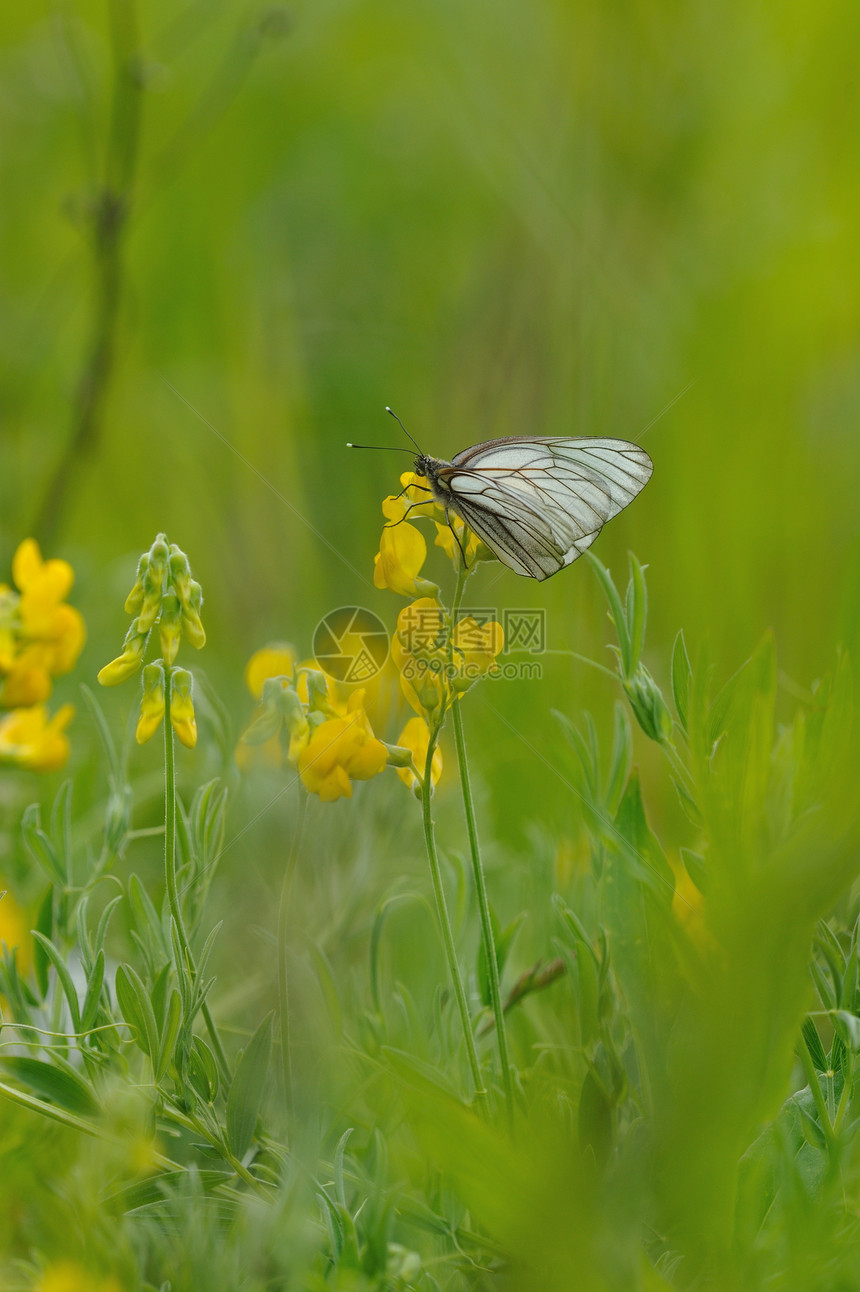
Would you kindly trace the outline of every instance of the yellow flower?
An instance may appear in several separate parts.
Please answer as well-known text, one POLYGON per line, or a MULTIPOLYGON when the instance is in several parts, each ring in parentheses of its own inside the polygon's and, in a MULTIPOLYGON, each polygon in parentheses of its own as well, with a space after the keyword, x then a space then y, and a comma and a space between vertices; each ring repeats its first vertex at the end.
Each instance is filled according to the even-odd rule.
POLYGON ((39 643, 24 647, 9 663, 7 674, 0 689, 0 702, 5 707, 20 707, 41 703, 49 697, 52 689, 52 680, 45 661, 45 655, 39 643))
POLYGON ((396 631, 391 644, 391 655, 400 675, 401 687, 408 702, 420 714, 435 710, 449 699, 448 676, 450 669, 447 647, 447 622, 441 606, 434 598, 423 597, 409 604, 399 613, 396 631))
POLYGON ((103 667, 97 675, 98 682, 104 686, 113 686, 121 683, 133 675, 141 665, 148 637, 148 631, 142 633, 139 629, 139 620, 134 620, 126 635, 122 654, 103 667))
POLYGON ((434 544, 441 548, 456 566, 461 558, 461 550, 465 557, 467 566, 470 570, 479 556, 479 549, 483 546, 480 539, 457 517, 453 513, 449 513, 449 523, 436 522, 437 535, 434 544))
POLYGON ((497 670, 496 657, 502 650, 504 643, 504 633, 501 625, 493 620, 480 625, 470 615, 457 621, 453 634, 454 660, 457 670, 453 680, 453 686, 456 691, 463 691, 479 678, 497 670))
POLYGON ((298 758, 299 773, 307 790, 318 795, 323 802, 334 801, 341 797, 352 797, 352 780, 367 780, 380 773, 387 764, 387 752, 383 743, 375 738, 363 708, 364 691, 354 692, 348 703, 346 716, 326 719, 314 726, 308 742, 301 751, 298 758))
POLYGON ((174 544, 169 544, 163 532, 157 536, 148 552, 143 554, 138 563, 135 583, 125 601, 125 611, 136 615, 126 635, 122 654, 101 669, 98 675, 99 684, 109 686, 121 683, 134 674, 142 662, 150 631, 157 626, 163 658, 170 667, 176 658, 181 638, 185 637, 196 650, 202 648, 206 639, 199 612, 202 604, 202 589, 192 578, 187 556, 174 544))
POLYGON ((405 472, 399 477, 403 488, 400 494, 387 497, 382 504, 382 511, 388 521, 396 524, 404 519, 407 515, 411 518, 434 516, 442 510, 429 493, 426 485, 422 486, 418 483, 419 479, 414 472, 405 472))
POLYGON ((296 662, 296 655, 294 649, 286 643, 272 643, 254 653, 248 662, 245 671, 245 682, 255 699, 260 699, 266 679, 281 676, 292 677, 296 662))
POLYGON ((112 1276, 100 1278, 74 1261, 64 1260, 50 1264, 45 1270, 33 1292, 122 1292, 120 1283, 112 1276))
POLYGON ((47 698, 51 690, 53 677, 69 671, 74 665, 86 640, 83 618, 75 608, 64 603, 63 599, 70 591, 74 578, 71 566, 63 560, 43 561, 35 540, 26 539, 19 546, 13 558, 13 578, 19 593, 4 585, 0 585, 0 671, 6 675, 0 690, 0 705, 15 707, 39 703, 47 698))
POLYGON ((69 704, 63 705, 52 718, 48 717, 47 710, 40 704, 25 708, 15 709, 0 719, 0 763, 6 762, 34 770, 47 771, 59 769, 66 763, 69 753, 69 742, 64 732, 74 713, 74 707, 69 704))
MULTIPOLYGON (((397 768, 397 776, 416 793, 420 793, 426 764, 430 733, 425 720, 419 715, 408 720, 399 737, 397 744, 411 750, 417 774, 412 768, 397 768)), ((434 752, 431 767, 431 783, 435 787, 441 776, 443 764, 441 750, 437 747, 434 752)))
POLYGON ((197 729, 192 696, 193 680, 190 672, 182 668, 176 668, 171 671, 170 682, 170 721, 179 740, 188 748, 194 748, 197 740, 197 729))
POLYGON ((10 950, 18 948, 18 968, 23 972, 27 971, 32 961, 32 941, 30 930, 32 922, 15 900, 11 892, 5 890, 5 884, 0 877, 0 945, 5 944, 10 950))
POLYGON ((165 710, 165 677, 161 662, 148 664, 143 671, 143 695, 141 701, 140 715, 135 734, 137 743, 142 744, 149 740, 161 724, 165 710))
POLYGON ((378 588, 387 588, 401 595, 412 597, 435 593, 437 586, 420 577, 420 571, 426 559, 427 549, 423 535, 407 521, 384 527, 380 539, 380 549, 374 560, 374 585, 378 588))

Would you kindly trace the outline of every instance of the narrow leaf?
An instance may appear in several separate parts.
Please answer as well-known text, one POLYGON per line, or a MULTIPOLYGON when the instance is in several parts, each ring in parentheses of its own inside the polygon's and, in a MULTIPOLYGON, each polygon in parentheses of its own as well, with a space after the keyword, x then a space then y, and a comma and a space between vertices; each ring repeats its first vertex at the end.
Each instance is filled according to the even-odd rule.
POLYGON ((227 1139, 230 1149, 237 1158, 242 1159, 250 1146, 265 1092, 272 1045, 272 1012, 264 1019, 250 1040, 238 1063, 227 1099, 226 1116, 227 1139))

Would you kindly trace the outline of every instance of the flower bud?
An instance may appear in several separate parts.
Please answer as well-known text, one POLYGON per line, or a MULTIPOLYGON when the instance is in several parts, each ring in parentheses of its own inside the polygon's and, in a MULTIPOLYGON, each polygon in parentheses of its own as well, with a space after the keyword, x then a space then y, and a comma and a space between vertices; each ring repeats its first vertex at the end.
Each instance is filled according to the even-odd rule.
POLYGON ((151 562, 143 575, 142 586, 143 593, 139 618, 140 630, 148 632, 155 622, 160 612, 163 593, 163 577, 156 571, 151 562))
POLYGON ((140 715, 135 734, 137 743, 142 744, 150 739, 161 723, 165 710, 165 678, 163 664, 159 661, 148 665, 144 668, 142 677, 143 687, 143 695, 141 700, 140 715))
POLYGON ((640 664, 631 680, 622 683, 638 723, 647 736, 658 743, 662 743, 670 738, 672 731, 672 718, 661 692, 656 683, 646 668, 640 664))
POLYGON ((205 645, 206 637, 199 613, 202 605, 202 586, 194 580, 190 580, 185 598, 177 588, 177 592, 182 606, 182 622, 183 632, 186 638, 195 649, 200 649, 205 645))
POLYGON ((140 631, 140 619, 135 619, 126 634, 123 653, 101 669, 97 676, 99 683, 105 686, 117 685, 133 675, 140 666, 148 637, 148 631, 140 631))
POLYGON ((193 680, 190 672, 182 667, 172 670, 170 677, 170 721, 179 740, 188 748, 194 748, 197 740, 197 729, 192 696, 193 680))
POLYGON ((169 666, 173 664, 177 654, 182 634, 182 618, 179 600, 174 591, 168 591, 162 599, 158 628, 161 650, 165 663, 169 666))
POLYGON ((190 586, 192 582, 190 565, 186 555, 177 545, 171 544, 168 565, 168 581, 174 588, 184 609, 188 602, 190 586))
POLYGON ((144 586, 143 581, 148 569, 148 554, 142 554, 138 563, 135 583, 127 597, 124 607, 126 613, 138 615, 142 607, 144 595, 144 586))

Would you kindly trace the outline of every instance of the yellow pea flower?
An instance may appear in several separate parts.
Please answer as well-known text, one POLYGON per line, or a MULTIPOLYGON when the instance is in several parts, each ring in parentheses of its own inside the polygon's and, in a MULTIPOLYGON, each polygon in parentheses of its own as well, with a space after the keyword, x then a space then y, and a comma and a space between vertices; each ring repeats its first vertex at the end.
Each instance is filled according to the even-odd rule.
POLYGON ((161 662, 148 664, 143 671, 143 695, 141 701, 140 714, 135 734, 137 743, 142 744, 149 740, 161 724, 165 711, 165 677, 161 662))
POLYGON ((197 740, 197 727, 193 704, 193 681, 191 673, 182 667, 171 670, 170 717, 171 724, 180 742, 188 748, 194 748, 197 740))
POLYGON ((0 703, 4 707, 13 708, 41 703, 49 697, 52 689, 52 680, 45 662, 45 653, 38 643, 26 647, 10 660, 6 675, 0 688, 0 703))
POLYGON ((410 518, 423 517, 432 517, 439 514, 441 509, 429 492, 426 485, 422 486, 414 472, 401 473, 400 480, 403 488, 400 494, 390 496, 383 500, 382 510, 387 521, 394 523, 402 521, 408 514, 410 518))
POLYGON ((0 876, 0 942, 0 946, 4 943, 11 950, 17 948, 18 954, 17 958, 19 970, 26 973, 32 962, 32 939, 29 931, 33 922, 19 905, 0 876))
POLYGON ((496 620, 479 625, 473 617, 467 616, 457 621, 453 634, 454 660, 457 670, 453 683, 455 691, 463 691, 480 678, 497 670, 496 658, 504 646, 504 633, 501 625, 496 620))
POLYGON ((39 771, 49 771, 61 768, 67 760, 69 753, 69 743, 65 730, 74 714, 74 706, 65 704, 50 719, 44 705, 39 704, 26 708, 15 709, 0 719, 0 763, 8 763, 39 771))
POLYGON ((387 764, 387 752, 383 743, 375 738, 363 708, 363 691, 359 690, 349 699, 346 716, 326 719, 314 726, 308 742, 298 756, 299 774, 307 790, 327 803, 342 797, 352 797, 352 780, 367 780, 381 772, 387 764))
POLYGON ((374 585, 378 588, 387 588, 403 596, 413 597, 436 593, 437 586, 420 577, 420 571, 426 559, 427 549, 423 535, 411 524, 404 522, 384 527, 380 539, 380 549, 374 560, 374 585))
MULTIPOLYGON (((419 794, 421 790, 429 743, 430 733, 426 721, 419 715, 408 720, 398 739, 398 745, 411 750, 417 774, 412 768, 397 768, 397 775, 414 793, 419 794)), ((442 751, 437 747, 434 752, 431 765, 431 782, 434 787, 439 781, 443 768, 442 751)))
POLYGON ((465 556, 467 565, 470 569, 478 558, 479 549, 483 547, 480 539, 457 517, 453 513, 449 513, 450 523, 436 522, 437 535, 434 544, 441 548, 456 567, 461 559, 461 549, 465 556))
POLYGON ((285 643, 272 643, 254 653, 245 668, 245 681, 253 697, 259 700, 262 694, 264 682, 269 678, 281 676, 292 677, 296 664, 296 653, 293 647, 285 643))
POLYGON ((99 671, 97 679, 102 686, 111 686, 119 684, 131 677, 141 665, 149 633, 139 631, 139 620, 135 620, 129 629, 125 639, 123 652, 99 671))

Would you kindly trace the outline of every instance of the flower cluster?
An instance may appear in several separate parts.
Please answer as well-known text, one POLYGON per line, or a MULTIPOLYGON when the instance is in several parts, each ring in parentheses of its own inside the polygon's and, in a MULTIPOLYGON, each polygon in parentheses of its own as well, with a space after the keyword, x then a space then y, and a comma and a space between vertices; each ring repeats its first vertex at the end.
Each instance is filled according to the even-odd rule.
POLYGON ((240 742, 239 762, 248 763, 243 746, 260 746, 265 750, 267 761, 279 764, 284 757, 297 768, 304 787, 326 802, 352 796, 352 781, 372 779, 388 764, 388 748, 376 738, 364 708, 364 689, 357 689, 346 699, 332 680, 316 667, 313 661, 298 665, 293 649, 277 643, 257 652, 248 664, 245 677, 259 705, 240 742), (286 752, 282 748, 282 738, 286 738, 286 752))
POLYGON ((75 579, 71 565, 60 559, 43 560, 35 540, 26 538, 18 548, 12 562, 12 585, 0 584, 0 709, 8 710, 0 719, 0 761, 40 770, 51 770, 61 767, 68 757, 69 745, 65 730, 75 711, 72 705, 63 705, 51 718, 45 704, 51 693, 54 678, 73 669, 85 641, 85 627, 80 613, 65 601, 75 579))
POLYGON ((147 645, 152 633, 157 632, 162 657, 142 668, 143 695, 135 739, 143 744, 152 737, 168 711, 171 725, 180 741, 190 749, 196 745, 197 729, 193 703, 193 679, 189 670, 173 666, 183 637, 196 649, 202 649, 206 639, 200 616, 202 593, 201 585, 192 578, 188 558, 176 544, 169 544, 164 534, 159 534, 149 551, 140 557, 135 583, 125 602, 125 611, 135 616, 126 635, 121 654, 100 670, 97 680, 104 686, 117 685, 133 675, 143 666, 147 645))
POLYGON ((404 695, 415 711, 433 721, 439 721, 451 704, 477 680, 496 671, 496 658, 505 643, 502 626, 493 620, 480 624, 471 616, 460 617, 452 624, 450 613, 435 599, 427 597, 414 600, 400 612, 391 648, 404 695))
MULTIPOLYGON (((429 517, 436 528, 435 545, 443 550, 463 577, 479 560, 492 559, 493 554, 459 518, 451 514, 445 517, 444 509, 432 499, 428 500, 427 489, 412 471, 401 474, 401 494, 386 498, 381 506, 386 520, 374 566, 374 584, 413 599, 400 613, 391 651, 404 695, 417 714, 400 740, 414 752, 414 761, 423 769, 430 737, 429 725, 438 730, 450 705, 478 679, 496 671, 496 658, 505 642, 501 625, 494 621, 479 624, 472 616, 452 617, 438 599, 439 589, 420 575, 428 553, 425 538, 411 520, 429 517)), ((433 782, 438 779, 436 752, 433 759, 433 782)), ((401 774, 408 784, 410 772, 401 774)))
POLYGON ((387 522, 382 532, 379 552, 374 559, 374 585, 379 588, 387 588, 401 595, 413 597, 436 596, 439 588, 419 575, 428 554, 424 535, 409 521, 421 517, 433 519, 436 530, 435 545, 441 548, 456 566, 463 555, 469 569, 477 560, 490 559, 493 555, 459 518, 452 515, 445 521, 443 508, 434 501, 427 501, 426 487, 413 472, 405 472, 400 477, 402 489, 400 494, 388 497, 383 501, 382 510, 387 522))

